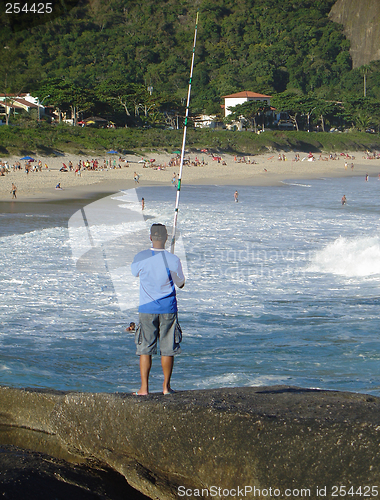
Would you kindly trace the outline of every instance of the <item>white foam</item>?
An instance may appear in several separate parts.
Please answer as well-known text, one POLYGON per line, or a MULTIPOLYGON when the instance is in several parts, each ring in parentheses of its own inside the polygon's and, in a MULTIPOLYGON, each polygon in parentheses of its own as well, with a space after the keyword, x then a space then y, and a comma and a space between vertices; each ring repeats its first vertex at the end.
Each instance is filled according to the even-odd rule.
POLYGON ((294 186, 310 188, 312 187, 311 185, 307 184, 296 183, 292 183, 284 181, 280 181, 282 184, 290 186, 294 186))
POLYGON ((340 237, 321 250, 317 251, 312 258, 307 271, 323 273, 330 273, 350 277, 360 277, 371 276, 380 274, 380 238, 376 236, 375 237, 349 238, 340 237))

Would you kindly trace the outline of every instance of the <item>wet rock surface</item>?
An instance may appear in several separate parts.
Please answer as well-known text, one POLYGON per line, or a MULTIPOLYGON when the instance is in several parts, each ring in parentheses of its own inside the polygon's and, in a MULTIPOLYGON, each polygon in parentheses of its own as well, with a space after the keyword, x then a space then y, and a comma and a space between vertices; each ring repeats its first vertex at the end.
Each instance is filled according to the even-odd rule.
MULTIPOLYGON (((280 386, 235 388, 181 392, 171 395, 154 394, 144 397, 121 394, 66 393, 0 388, 0 443, 15 444, 73 462, 90 461, 112 469, 123 475, 132 486, 149 497, 166 500, 179 498, 179 489, 195 492, 194 496, 208 497, 201 493, 214 487, 229 490, 240 488, 276 489, 283 494, 285 490, 301 489, 310 490, 309 498, 319 498, 318 488, 326 488, 326 498, 330 497, 335 485, 380 487, 380 399, 369 395, 280 386)), ((224 498, 222 490, 214 498, 224 498)))

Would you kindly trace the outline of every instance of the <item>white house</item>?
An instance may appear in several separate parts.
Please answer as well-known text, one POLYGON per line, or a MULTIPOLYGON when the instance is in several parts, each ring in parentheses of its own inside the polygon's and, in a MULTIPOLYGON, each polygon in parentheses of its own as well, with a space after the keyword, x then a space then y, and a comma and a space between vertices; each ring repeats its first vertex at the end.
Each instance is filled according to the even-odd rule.
POLYGON ((221 96, 224 98, 224 103, 225 117, 231 113, 230 108, 231 108, 239 104, 242 104, 248 101, 266 101, 269 106, 270 104, 270 100, 271 96, 257 93, 249 91, 243 91, 237 93, 225 96, 221 96))
POLYGON ((0 96, 0 101, 1 105, 5 108, 7 114, 11 109, 16 111, 22 109, 28 112, 32 109, 39 109, 40 115, 43 115, 45 112, 45 108, 39 102, 38 98, 35 98, 28 93, 27 94, 23 93, 17 95, 15 94, 5 94, 1 93, 0 96))

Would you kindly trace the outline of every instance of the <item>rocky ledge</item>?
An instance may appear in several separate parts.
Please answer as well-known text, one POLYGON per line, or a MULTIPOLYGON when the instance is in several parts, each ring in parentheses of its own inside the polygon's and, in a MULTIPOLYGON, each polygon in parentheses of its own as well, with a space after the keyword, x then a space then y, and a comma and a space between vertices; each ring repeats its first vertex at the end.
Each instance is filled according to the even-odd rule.
POLYGON ((151 498, 163 500, 197 497, 221 499, 287 497, 329 498, 351 492, 353 496, 374 497, 380 495, 380 399, 368 395, 280 386, 235 388, 181 392, 166 396, 155 394, 144 397, 122 394, 100 394, 46 391, 0 387, 0 444, 31 450, 82 467, 115 471, 125 477, 129 485, 151 498))

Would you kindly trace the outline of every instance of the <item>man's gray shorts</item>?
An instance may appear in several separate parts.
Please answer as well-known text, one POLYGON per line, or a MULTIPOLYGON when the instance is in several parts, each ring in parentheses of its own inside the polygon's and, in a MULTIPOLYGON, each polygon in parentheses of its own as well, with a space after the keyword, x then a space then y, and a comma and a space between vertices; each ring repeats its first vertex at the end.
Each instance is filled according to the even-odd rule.
POLYGON ((181 351, 180 347, 180 343, 182 339, 182 332, 178 322, 177 313, 163 314, 157 314, 139 313, 139 324, 136 330, 135 341, 137 348, 136 355, 151 355, 157 353, 157 342, 159 339, 160 349, 160 354, 164 356, 173 356, 181 351))

